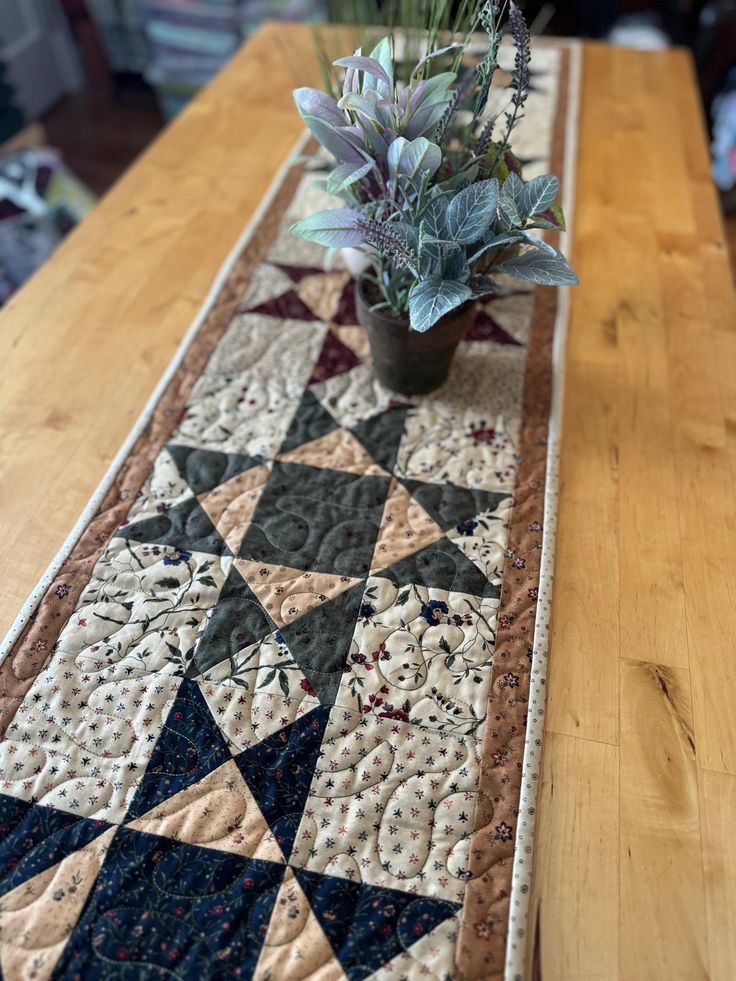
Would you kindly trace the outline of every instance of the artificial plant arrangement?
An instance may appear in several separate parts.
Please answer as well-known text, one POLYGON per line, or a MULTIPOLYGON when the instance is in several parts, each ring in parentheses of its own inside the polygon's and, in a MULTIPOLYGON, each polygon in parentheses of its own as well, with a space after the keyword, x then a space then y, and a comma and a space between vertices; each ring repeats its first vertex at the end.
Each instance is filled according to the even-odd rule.
POLYGON ((498 5, 488 0, 479 9, 475 26, 483 27, 489 41, 484 55, 474 67, 463 69, 462 60, 469 39, 427 51, 410 73, 408 82, 399 81, 392 37, 383 38, 367 56, 360 51, 333 63, 344 70, 341 91, 333 94, 310 88, 296 89, 294 96, 299 112, 314 137, 335 162, 326 181, 326 191, 344 200, 346 206, 312 214, 292 226, 291 233, 331 248, 361 247, 370 253, 370 266, 363 272, 358 293, 358 315, 368 330, 377 364, 420 350, 412 334, 437 334, 429 348, 450 347, 447 370, 456 346, 472 319, 476 299, 501 291, 496 274, 553 286, 578 282, 562 253, 536 234, 541 229, 564 230, 564 217, 557 202, 558 178, 549 175, 523 181, 520 164, 511 149, 511 135, 524 113, 530 82, 530 35, 522 14, 512 1, 507 16, 516 51, 506 108, 490 115, 487 108, 502 38, 498 5), (376 342, 380 325, 393 339, 389 349, 376 342), (447 69, 432 73, 446 61, 447 69))

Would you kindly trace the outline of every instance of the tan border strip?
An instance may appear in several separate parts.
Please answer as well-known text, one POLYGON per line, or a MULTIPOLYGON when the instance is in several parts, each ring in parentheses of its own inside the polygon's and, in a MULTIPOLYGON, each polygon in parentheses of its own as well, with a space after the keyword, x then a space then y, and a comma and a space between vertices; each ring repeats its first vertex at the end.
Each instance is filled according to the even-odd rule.
MULTIPOLYGON (((224 282, 219 277, 162 381, 164 390, 157 389, 132 433, 133 446, 125 444, 58 557, 47 571, 14 624, 6 640, 7 653, 0 665, 0 732, 2 736, 29 688, 48 660, 61 629, 73 611, 98 558, 125 517, 153 466, 155 459, 179 421, 192 388, 235 313, 254 268, 266 256, 303 171, 286 165, 276 176, 271 189, 245 231, 228 262, 223 266, 224 282)), ((302 136, 294 150, 303 150, 304 140, 302 136)))
MULTIPOLYGON (((552 401, 552 346, 558 307, 558 290, 540 286, 535 293, 535 305, 526 363, 520 445, 520 461, 501 594, 495 652, 481 762, 478 802, 470 851, 470 879, 467 886, 456 956, 458 978, 497 981, 504 975, 510 917, 510 901, 531 675, 531 660, 535 630, 543 537, 548 431, 552 401)), ((550 172, 560 174, 564 163, 570 57, 568 48, 561 48, 558 96, 550 157, 550 172)), ((553 245, 558 235, 549 237, 553 245)))

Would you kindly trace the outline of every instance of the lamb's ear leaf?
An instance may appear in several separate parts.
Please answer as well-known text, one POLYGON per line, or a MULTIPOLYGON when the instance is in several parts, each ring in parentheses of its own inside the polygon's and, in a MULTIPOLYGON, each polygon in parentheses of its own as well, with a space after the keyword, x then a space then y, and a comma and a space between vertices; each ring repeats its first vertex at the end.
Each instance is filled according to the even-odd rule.
POLYGON ((453 239, 464 244, 476 242, 483 238, 496 212, 499 195, 498 183, 494 178, 473 184, 457 193, 449 203, 447 218, 450 234, 453 239))
POLYGON ((354 247, 364 243, 365 237, 364 233, 356 227, 356 222, 361 216, 359 212, 349 208, 339 208, 316 213, 295 223, 289 230, 291 234, 329 247, 336 248, 354 247))
POLYGON ((427 332, 442 316, 461 305, 473 296, 472 290, 461 281, 445 280, 440 277, 432 277, 416 283, 410 292, 409 307, 411 328, 420 332, 427 332))
POLYGON ((577 276, 570 267, 562 253, 546 244, 544 248, 532 248, 494 267, 494 272, 502 272, 519 279, 545 285, 576 285, 579 281, 577 276))
POLYGON ((351 162, 341 164, 334 168, 327 179, 326 184, 326 189, 329 194, 335 195, 339 195, 350 186, 355 183, 368 173, 374 166, 373 161, 369 161, 356 168, 355 164, 351 162))
POLYGON ((338 59, 334 63, 335 66, 350 68, 363 72, 383 82, 390 88, 392 84, 391 79, 379 61, 372 57, 357 55, 353 55, 338 59))
POLYGON ((344 126, 339 128, 319 117, 308 114, 302 114, 302 118, 312 134, 320 144, 338 159, 344 161, 349 161, 361 164, 365 159, 351 140, 350 135, 346 135, 348 128, 344 126))
POLYGON ((527 219, 531 215, 544 210, 554 202, 559 190, 559 180, 551 175, 542 175, 522 184, 521 190, 517 200, 518 206, 523 218, 527 219))
POLYGON ((306 87, 293 90, 293 97, 298 110, 302 116, 312 116, 320 119, 335 126, 340 126, 346 123, 346 116, 339 108, 337 103, 330 95, 317 89, 306 87))
POLYGON ((389 86, 393 85, 393 48, 391 36, 386 36, 378 42, 370 54, 370 58, 378 62, 386 74, 389 80, 389 86))

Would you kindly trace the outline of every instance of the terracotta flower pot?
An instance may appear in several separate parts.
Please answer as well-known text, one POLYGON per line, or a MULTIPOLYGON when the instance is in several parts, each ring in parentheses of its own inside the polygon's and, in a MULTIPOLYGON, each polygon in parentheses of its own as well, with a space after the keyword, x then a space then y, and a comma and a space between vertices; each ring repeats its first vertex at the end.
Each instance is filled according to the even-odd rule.
POLYGON ((446 381, 456 348, 474 321, 478 305, 473 300, 451 312, 424 333, 410 330, 408 317, 404 319, 396 318, 383 310, 372 311, 365 293, 365 281, 359 279, 356 290, 356 311, 359 322, 367 332, 371 349, 374 371, 379 380, 391 391, 407 396, 430 393, 446 381))

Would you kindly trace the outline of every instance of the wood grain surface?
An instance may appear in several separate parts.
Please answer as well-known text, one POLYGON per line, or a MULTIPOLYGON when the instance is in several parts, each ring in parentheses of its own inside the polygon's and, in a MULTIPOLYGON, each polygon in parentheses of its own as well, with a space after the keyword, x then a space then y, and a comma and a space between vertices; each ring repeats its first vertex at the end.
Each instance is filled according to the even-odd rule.
MULTIPOLYGON (((705 134, 689 58, 683 51, 645 53, 585 45, 574 254, 583 285, 574 292, 565 389, 561 493, 544 772, 540 798, 535 907, 540 913, 543 980, 736 978, 736 651, 736 311, 723 229, 710 176, 705 134)), ((305 28, 266 25, 125 175, 87 220, 0 314, 0 629, 4 631, 63 541, 157 383, 209 289, 213 278, 302 129, 289 95, 293 85, 315 80, 310 34, 305 28)))

